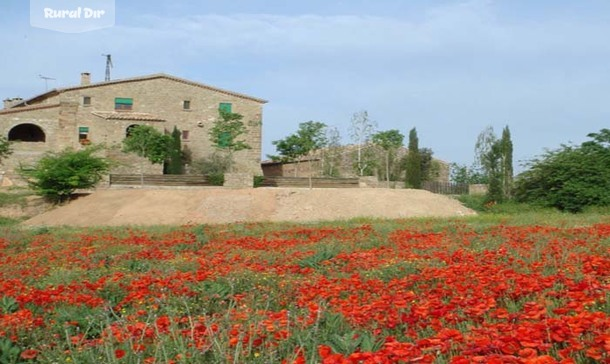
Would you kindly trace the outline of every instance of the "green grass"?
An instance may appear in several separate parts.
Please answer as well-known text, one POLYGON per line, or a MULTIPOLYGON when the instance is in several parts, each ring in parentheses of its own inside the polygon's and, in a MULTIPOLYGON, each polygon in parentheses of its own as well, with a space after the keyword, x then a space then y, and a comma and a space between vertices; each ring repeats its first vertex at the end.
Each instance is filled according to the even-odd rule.
POLYGON ((3 207, 13 205, 25 206, 27 201, 26 198, 34 193, 26 189, 17 188, 17 189, 8 190, 8 192, 0 192, 0 207, 3 207))

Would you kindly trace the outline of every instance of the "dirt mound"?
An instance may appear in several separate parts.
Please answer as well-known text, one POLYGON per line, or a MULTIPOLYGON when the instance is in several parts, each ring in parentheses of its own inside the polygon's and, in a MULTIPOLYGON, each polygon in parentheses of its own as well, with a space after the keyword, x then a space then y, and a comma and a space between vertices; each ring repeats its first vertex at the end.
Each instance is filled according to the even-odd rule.
POLYGON ((25 225, 36 226, 46 225, 93 226, 209 224, 254 221, 312 221, 346 219, 360 217, 393 218, 420 217, 446 217, 476 214, 451 198, 421 190, 399 189, 292 189, 288 188, 220 189, 208 188, 204 189, 114 189, 102 190, 76 200, 67 205, 42 214, 24 222, 25 225))

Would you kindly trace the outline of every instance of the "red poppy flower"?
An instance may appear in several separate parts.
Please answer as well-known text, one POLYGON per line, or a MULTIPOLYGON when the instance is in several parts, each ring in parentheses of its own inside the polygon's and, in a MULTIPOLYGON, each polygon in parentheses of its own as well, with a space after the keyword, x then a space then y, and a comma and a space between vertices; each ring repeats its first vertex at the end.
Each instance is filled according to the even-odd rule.
POLYGON ((36 358, 38 353, 38 351, 33 349, 27 349, 21 353, 20 357, 25 360, 31 360, 36 358))
POLYGON ((115 350, 115 356, 118 360, 119 359, 123 358, 126 354, 125 350, 120 349, 116 349, 118 350, 115 350))

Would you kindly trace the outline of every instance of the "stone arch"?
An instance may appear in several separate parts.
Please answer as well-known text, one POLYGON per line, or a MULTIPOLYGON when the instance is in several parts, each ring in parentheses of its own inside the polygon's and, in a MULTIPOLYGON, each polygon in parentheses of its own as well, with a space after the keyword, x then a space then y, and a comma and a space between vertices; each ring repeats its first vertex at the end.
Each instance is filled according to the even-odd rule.
POLYGON ((125 135, 126 137, 130 137, 131 135, 131 131, 136 127, 141 126, 138 124, 131 124, 126 128, 125 135))
POLYGON ((42 128, 37 125, 29 123, 25 123, 14 126, 9 132, 8 135, 8 141, 33 142, 46 142, 46 136, 42 128))

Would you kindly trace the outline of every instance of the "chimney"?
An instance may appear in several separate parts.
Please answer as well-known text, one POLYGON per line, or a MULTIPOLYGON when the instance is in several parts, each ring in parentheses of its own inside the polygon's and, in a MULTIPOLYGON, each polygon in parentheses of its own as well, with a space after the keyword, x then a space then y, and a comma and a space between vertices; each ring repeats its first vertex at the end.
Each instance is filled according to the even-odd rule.
POLYGON ((14 98, 8 98, 3 100, 4 106, 3 104, 4 109, 8 109, 12 107, 17 104, 21 103, 24 100, 21 98, 18 97, 14 98))
POLYGON ((80 85, 82 86, 86 86, 91 84, 91 77, 90 73, 86 72, 82 72, 84 73, 81 73, 81 81, 80 85))

